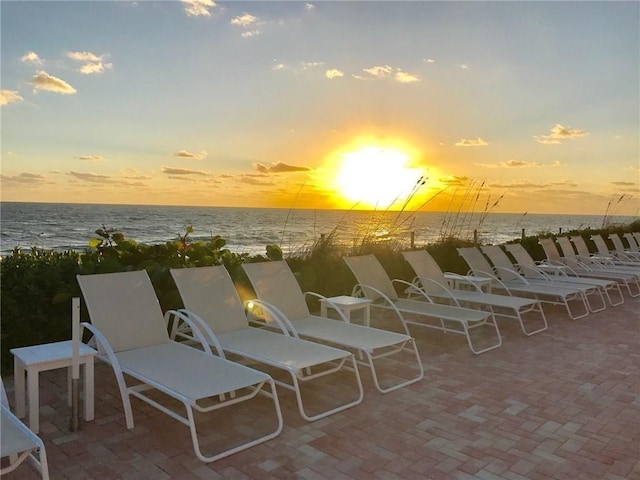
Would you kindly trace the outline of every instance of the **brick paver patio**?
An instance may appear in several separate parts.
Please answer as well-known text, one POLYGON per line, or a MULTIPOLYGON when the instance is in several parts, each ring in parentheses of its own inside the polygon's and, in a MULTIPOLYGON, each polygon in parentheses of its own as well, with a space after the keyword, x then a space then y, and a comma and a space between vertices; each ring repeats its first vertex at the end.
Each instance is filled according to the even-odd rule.
MULTIPOLYGON (((83 423, 81 432, 69 432, 70 411, 66 403, 66 373, 62 370, 41 373, 41 435, 46 445, 52 479, 315 479, 544 479, 591 480, 640 479, 640 299, 627 298, 625 304, 574 322, 559 308, 545 308, 549 322, 549 331, 526 338, 514 321, 498 320, 504 340, 502 348, 477 356, 471 354, 463 337, 425 329, 413 328, 425 369, 425 380, 383 396, 373 389, 369 372, 361 368, 366 397, 361 405, 311 424, 300 419, 292 392, 279 390, 285 423, 283 433, 275 439, 212 464, 203 464, 195 458, 187 428, 134 398, 133 403, 135 429, 126 430, 120 398, 109 366, 96 364, 96 421, 83 423)), ((237 437, 265 427, 267 402, 237 407, 211 421, 201 422, 204 448, 224 442, 233 432, 237 437)), ((346 378, 336 378, 306 392, 325 401, 333 396, 329 389, 348 385, 346 378)), ((7 480, 39 478, 29 464, 6 476, 7 480)), ((13 404, 13 378, 3 379, 13 404)), ((391 371, 398 366, 390 362, 391 371)))

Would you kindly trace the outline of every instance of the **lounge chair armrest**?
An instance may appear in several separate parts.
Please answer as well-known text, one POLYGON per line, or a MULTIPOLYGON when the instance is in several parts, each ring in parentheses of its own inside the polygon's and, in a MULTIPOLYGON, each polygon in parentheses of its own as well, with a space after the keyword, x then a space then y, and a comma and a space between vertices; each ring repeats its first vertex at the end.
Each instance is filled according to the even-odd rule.
MULTIPOLYGON (((434 279, 426 277, 419 278, 420 284, 424 285, 427 282, 431 283, 441 288, 444 293, 454 302, 456 306, 460 307, 461 306, 450 288, 434 279)), ((423 288, 419 289, 430 299, 429 293, 423 288)), ((476 288, 480 290, 475 284, 471 284, 476 288)), ((412 283, 415 284, 415 281, 412 283)))
POLYGON ((404 280, 398 279, 392 279, 392 285, 396 284, 401 285, 405 287, 405 291, 407 291, 424 299, 430 303, 435 303, 423 289, 419 288, 413 283, 408 282, 404 280))
MULTIPOLYGON (((480 286, 476 284, 470 276, 472 277, 474 276, 469 274, 466 276, 453 272, 448 271, 443 274, 450 276, 453 280, 457 279, 464 282, 466 284, 472 285, 475 290, 480 293, 485 293, 480 286)), ((452 290, 445 286, 445 287, 450 294, 452 290)), ((493 280, 495 279, 493 275, 488 276, 493 280)))
POLYGON ((497 273, 498 272, 503 271, 511 274, 515 276, 517 280, 524 284, 529 284, 529 283, 520 273, 513 269, 504 267, 494 267, 497 273))
MULTIPOLYGON (((368 291, 375 293, 377 297, 383 301, 383 305, 381 305, 374 300, 372 303, 373 306, 387 306, 395 311, 396 315, 400 322, 406 334, 410 336, 409 330, 404 318, 396 306, 388 296, 381 291, 371 286, 363 284, 357 284, 353 287, 352 294, 354 297, 358 290, 364 294, 368 291)), ((412 285, 407 282, 404 282, 410 285, 412 285)))
POLYGON ((87 322, 82 322, 80 325, 90 331, 95 341, 98 352, 98 357, 106 357, 108 361, 112 366, 115 370, 116 369, 121 372, 117 358, 111 346, 105 336, 93 325, 87 322))
POLYGON ((199 343, 205 352, 212 354, 210 347, 213 346, 216 354, 222 358, 226 358, 222 347, 216 335, 206 322, 197 314, 187 309, 181 309, 177 310, 170 310, 165 313, 165 321, 169 326, 171 323, 170 338, 175 340, 177 336, 181 336, 195 342, 199 343), (190 335, 184 331, 179 329, 179 324, 186 327, 190 335))
POLYGON ((538 268, 528 265, 521 264, 517 263, 519 264, 515 264, 522 273, 526 276, 527 271, 528 272, 533 274, 537 277, 546 280, 550 280, 549 276, 544 272, 538 268))
POLYGON ((261 322, 255 320, 255 314, 252 313, 257 309, 261 310, 275 323, 282 334, 288 336, 299 338, 297 331, 286 315, 278 308, 274 305, 263 300, 253 299, 244 302, 243 301, 249 322, 254 324, 259 323, 263 324, 268 322, 267 318, 261 322), (253 314, 254 319, 249 317, 253 314))
POLYGON ((336 305, 328 298, 322 295, 315 292, 308 291, 304 292, 305 300, 307 296, 315 297, 325 302, 327 305, 332 307, 337 313, 340 317, 340 319, 346 323, 350 323, 348 319, 340 307, 336 305))

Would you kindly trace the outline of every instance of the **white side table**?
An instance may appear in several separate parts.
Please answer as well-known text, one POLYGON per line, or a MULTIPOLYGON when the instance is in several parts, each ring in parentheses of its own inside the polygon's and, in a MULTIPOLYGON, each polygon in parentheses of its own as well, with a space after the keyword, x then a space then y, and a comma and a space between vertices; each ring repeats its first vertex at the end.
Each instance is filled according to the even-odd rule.
POLYGON ((492 279, 488 277, 484 277, 469 275, 458 275, 449 273, 445 273, 445 278, 450 286, 455 289, 466 288, 462 286, 466 284, 468 289, 468 285, 474 285, 478 286, 481 290, 487 293, 491 292, 492 279))
MULTIPOLYGON (((39 372, 68 367, 68 404, 71 405, 71 376, 72 354, 72 340, 60 342, 31 346, 16 348, 10 350, 14 357, 14 381, 16 408, 16 415, 20 418, 25 417, 25 373, 27 378, 27 392, 29 404, 29 427, 35 433, 39 433, 39 372)), ((84 367, 84 420, 89 421, 94 419, 94 358, 97 353, 94 349, 80 342, 79 349, 79 365, 84 367)))
POLYGON ((370 326, 370 310, 371 300, 363 298, 348 296, 341 296, 331 297, 324 299, 324 298, 320 300, 321 308, 321 316, 327 317, 327 311, 328 307, 332 308, 337 307, 344 313, 348 321, 351 322, 351 312, 356 310, 363 309, 363 321, 366 326, 370 326))

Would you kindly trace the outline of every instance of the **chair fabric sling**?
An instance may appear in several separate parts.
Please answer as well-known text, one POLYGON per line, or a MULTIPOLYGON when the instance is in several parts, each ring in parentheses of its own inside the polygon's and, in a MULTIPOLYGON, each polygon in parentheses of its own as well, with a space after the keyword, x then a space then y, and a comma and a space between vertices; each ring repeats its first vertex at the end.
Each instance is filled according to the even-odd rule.
MULTIPOLYGON (((171 269, 171 275, 178 289, 185 308, 182 312, 197 322, 210 344, 216 348, 220 346, 226 353, 237 355, 261 365, 267 365, 287 372, 291 379, 290 383, 274 379, 277 385, 294 391, 301 416, 308 421, 314 421, 362 403, 363 389, 354 355, 347 351, 297 338, 284 329, 277 333, 269 330, 250 326, 241 299, 224 265, 192 268, 171 269), (355 386, 355 399, 310 415, 303 402, 300 385, 343 370, 351 372, 355 386)), ((171 339, 183 338, 194 340, 189 325, 175 320, 171 327, 171 339)))
MULTIPOLYGON (((627 262, 633 264, 638 265, 640 258, 640 252, 635 251, 631 248, 629 249, 625 248, 621 238, 617 233, 613 233, 608 235, 609 240, 611 241, 614 246, 614 249, 610 251, 612 255, 620 259, 623 263, 627 262)), ((599 235, 595 235, 590 238, 595 241, 597 237, 601 237, 600 238, 604 244, 604 239, 599 235)))
MULTIPOLYGON (((81 324, 93 334, 99 353, 98 358, 111 365, 117 380, 124 408, 127 428, 133 428, 134 424, 130 396, 135 396, 189 427, 195 455, 203 462, 213 462, 273 438, 282 431, 283 422, 275 384, 269 375, 225 359, 222 351, 214 356, 196 325, 191 326, 201 342, 201 350, 170 340, 163 315, 150 279, 145 271, 127 272, 76 276, 92 323, 81 324), (196 412, 207 413, 255 398, 260 393, 272 399, 275 416, 275 428, 271 431, 208 455, 202 452, 196 428, 196 412), (170 408, 146 393, 147 389, 157 391, 181 402, 186 413, 170 408), (137 384, 128 386, 124 374, 136 380, 137 384)), ((167 312, 189 322, 188 318, 178 312, 167 312)))
POLYGON ((26 460, 30 460, 31 462, 40 473, 43 480, 49 480, 49 474, 46 450, 43 441, 31 430, 10 410, 8 401, 2 380, 0 379, 0 455, 1 458, 9 457, 9 464, 0 469, 0 476, 13 472, 26 460))
POLYGON ((637 276, 640 276, 640 265, 625 265, 621 263, 617 263, 611 256, 604 256, 597 254, 595 255, 591 254, 583 237, 579 235, 569 236, 570 242, 575 246, 578 256, 590 265, 594 264, 602 266, 608 270, 612 270, 631 273, 637 276))
POLYGON ((419 381, 424 377, 424 371, 414 339, 409 335, 349 323, 336 305, 335 310, 339 312, 340 320, 326 318, 311 314, 306 303, 306 297, 323 298, 326 303, 331 305, 330 300, 312 292, 303 293, 293 273, 285 261, 268 261, 270 262, 246 263, 242 265, 257 297, 253 303, 264 310, 267 321, 279 320, 291 332, 305 338, 335 346, 357 353, 359 361, 371 369, 374 385, 379 392, 386 393, 419 381), (377 360, 406 351, 415 358, 415 367, 407 365, 409 373, 400 380, 395 380, 388 385, 381 385, 377 368, 377 360))
POLYGON ((355 276, 357 283, 353 288, 352 295, 364 297, 370 299, 373 307, 388 310, 392 310, 403 324, 430 328, 464 335, 471 351, 475 354, 483 353, 501 346, 502 340, 499 329, 492 312, 434 303, 414 285, 397 279, 391 280, 377 258, 371 255, 342 257, 355 276), (477 348, 470 333, 485 326, 490 327, 494 331, 495 341, 482 348, 477 348), (401 284, 415 295, 421 296, 424 301, 398 297, 393 283, 401 284), (412 318, 419 317, 419 321, 412 318))
POLYGON ((480 288, 474 285, 474 290, 466 290, 449 287, 444 273, 428 251, 424 250, 402 251, 403 258, 410 264, 416 275, 412 283, 424 292, 428 297, 452 302, 456 306, 462 306, 466 304, 489 308, 493 315, 516 320, 519 324, 523 333, 528 336, 547 330, 548 324, 540 301, 534 299, 514 296, 509 294, 503 295, 483 292, 480 288), (528 313, 539 314, 541 319, 539 328, 527 328, 523 316, 528 313))
POLYGON ((505 244, 506 250, 513 256, 516 261, 516 265, 521 273, 528 278, 538 278, 550 281, 582 285, 593 285, 600 289, 600 290, 611 306, 617 306, 624 303, 624 296, 618 283, 612 280, 585 277, 569 276, 563 266, 555 265, 537 264, 530 255, 528 251, 519 243, 505 244), (611 297, 610 292, 616 292, 617 301, 611 297), (552 273, 548 274, 550 268, 552 273))
POLYGON ((570 317, 575 320, 587 316, 590 311, 581 291, 574 289, 560 288, 542 285, 534 285, 524 278, 511 271, 506 275, 502 276, 497 273, 477 247, 464 247, 456 249, 470 267, 470 272, 474 275, 493 277, 496 287, 512 293, 535 298, 545 303, 564 306, 570 317), (577 302, 583 312, 575 313, 568 302, 577 302))

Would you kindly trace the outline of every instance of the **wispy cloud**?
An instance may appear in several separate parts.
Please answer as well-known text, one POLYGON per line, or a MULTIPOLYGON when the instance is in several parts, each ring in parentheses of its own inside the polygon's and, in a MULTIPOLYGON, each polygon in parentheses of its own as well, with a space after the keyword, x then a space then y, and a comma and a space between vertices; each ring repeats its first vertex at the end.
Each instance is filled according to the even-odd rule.
POLYGON ((183 158, 196 159, 200 160, 206 158, 208 154, 206 151, 202 151, 199 153, 193 153, 185 150, 181 150, 179 151, 174 153, 173 156, 183 158))
POLYGON ((204 171, 181 168, 170 167, 162 167, 161 171, 166 174, 171 175, 199 175, 204 176, 208 174, 204 171))
POLYGON ((394 75, 394 79, 400 83, 410 83, 421 82, 420 78, 416 75, 405 72, 399 69, 398 70, 394 75))
POLYGON ((469 178, 466 176, 450 176, 452 177, 443 178, 439 179, 440 182, 448 186, 463 186, 468 182, 469 178))
POLYGON ((38 71, 33 77, 30 82, 34 87, 35 90, 40 90, 49 91, 62 94, 75 94, 77 90, 65 81, 51 75, 44 71, 38 71))
POLYGON ((612 184, 618 186, 637 186, 637 183, 635 182, 617 181, 613 181, 612 184))
POLYGON ((239 179, 240 182, 256 186, 273 186, 274 184, 273 182, 269 181, 262 180, 251 175, 247 174, 243 175, 241 175, 239 179))
POLYGON ((546 164, 537 162, 531 162, 520 160, 510 160, 506 162, 487 164, 476 163, 476 165, 487 168, 535 168, 554 167, 558 167, 562 164, 558 161, 554 161, 556 162, 546 164))
POLYGON ((479 137, 475 138, 477 139, 461 139, 454 144, 455 146, 462 147, 470 147, 487 146, 488 144, 485 140, 479 137))
POLYGON ((98 174, 90 172, 83 172, 71 171, 65 174, 71 176, 80 180, 92 183, 113 183, 116 181, 109 176, 102 174, 98 174))
POLYGON ((353 78, 362 79, 373 77, 374 78, 381 79, 390 78, 400 83, 413 83, 422 81, 417 75, 406 72, 399 68, 394 67, 384 64, 386 65, 379 65, 366 68, 362 70, 370 77, 364 77, 356 75, 353 78))
POLYGON ((32 51, 30 51, 21 57, 21 61, 25 63, 31 63, 37 65, 42 65, 43 63, 42 59, 38 56, 38 54, 32 51))
POLYGON ((259 172, 264 173, 279 173, 300 172, 308 171, 312 170, 308 167, 294 166, 286 164, 282 162, 276 162, 267 166, 261 163, 254 164, 255 169, 259 172))
POLYGON ((185 5, 184 9, 188 16, 211 16, 211 10, 216 7, 215 1, 211 0, 181 0, 185 5))
POLYGON ((76 157, 78 159, 83 161, 94 162, 98 162, 103 161, 105 160, 103 156, 99 155, 85 155, 76 157))
POLYGON ((13 103, 18 103, 23 101, 23 97, 19 93, 18 91, 6 90, 0 90, 0 106, 7 105, 13 103))
POLYGON ((243 32, 241 34, 242 37, 247 38, 259 35, 261 33, 258 28, 262 23, 259 18, 251 14, 245 12, 241 15, 235 17, 230 21, 231 25, 237 26, 242 28, 243 32))
POLYGON ((2 179, 2 182, 16 183, 21 184, 41 184, 46 182, 47 177, 41 174, 29 172, 24 172, 17 175, 10 175, 0 174, 0 178, 2 179))
POLYGON ((307 10, 311 10, 315 9, 315 5, 311 3, 305 3, 305 7, 307 10))
POLYGON ((551 128, 551 133, 548 135, 542 135, 533 137, 540 143, 547 144, 560 144, 563 140, 570 139, 582 138, 589 133, 583 130, 569 128, 564 126, 560 124, 556 124, 555 126, 551 128))
POLYGON ((105 69, 112 69, 112 63, 105 63, 104 60, 107 55, 99 55, 89 52, 77 52, 67 52, 66 56, 74 61, 84 63, 78 70, 85 75, 98 74, 104 72, 105 69))

